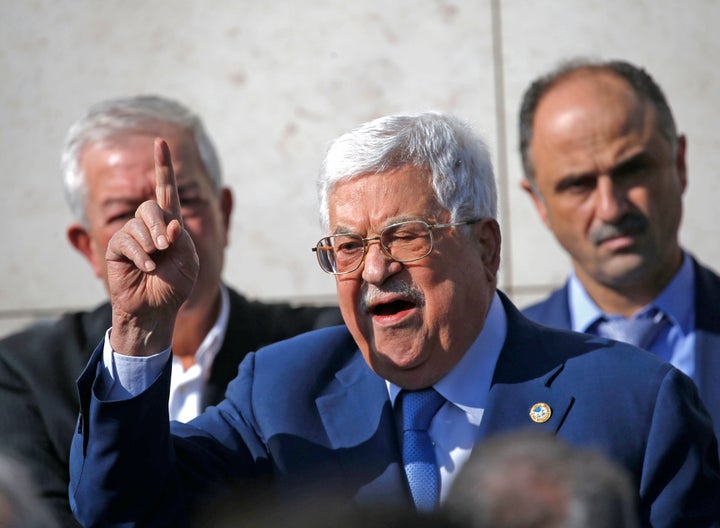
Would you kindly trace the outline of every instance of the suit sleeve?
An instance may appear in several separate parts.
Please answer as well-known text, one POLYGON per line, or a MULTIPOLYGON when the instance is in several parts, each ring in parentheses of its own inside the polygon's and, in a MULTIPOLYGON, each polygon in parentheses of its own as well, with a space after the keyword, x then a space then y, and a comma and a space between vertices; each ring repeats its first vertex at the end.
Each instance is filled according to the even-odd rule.
MULTIPOLYGON (((39 406, 38 397, 24 373, 14 368, 3 353, 0 357, 0 432, 0 452, 19 460, 28 471, 45 504, 52 509, 56 518, 64 527, 77 526, 70 512, 67 496, 67 480, 61 477, 67 474, 67 467, 58 455, 58 450, 49 434, 48 425, 45 421, 45 413, 39 406)), ((48 411, 63 414, 62 401, 58 407, 48 411)))
MULTIPOLYGON (((100 374, 102 367, 102 342, 78 382, 81 410, 80 421, 72 442, 70 461, 70 502, 76 517, 85 527, 142 526, 186 526, 204 495, 240 479, 251 478, 257 473, 257 465, 242 435, 252 435, 252 429, 236 409, 230 407, 221 412, 216 409, 188 424, 174 423, 169 425, 167 405, 171 370, 169 361, 159 378, 145 391, 132 398, 120 401, 104 401, 98 395, 105 393, 100 374)), ((252 377, 252 369, 245 369, 247 375, 252 377)))
POLYGON ((718 472, 718 450, 710 419, 690 378, 675 369, 670 369, 662 382, 653 414, 644 461, 639 493, 649 505, 649 522, 653 527, 688 526, 720 526, 720 476, 718 472))

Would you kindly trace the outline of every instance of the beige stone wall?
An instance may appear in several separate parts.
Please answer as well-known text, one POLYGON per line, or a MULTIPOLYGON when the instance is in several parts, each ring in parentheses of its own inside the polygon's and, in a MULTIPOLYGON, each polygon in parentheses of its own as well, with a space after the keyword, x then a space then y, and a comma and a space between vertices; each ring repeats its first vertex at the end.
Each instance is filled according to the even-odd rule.
POLYGON ((252 297, 313 302, 334 299, 334 280, 320 271, 309 249, 319 237, 314 180, 328 140, 360 123, 383 114, 431 109, 451 111, 471 121, 490 143, 498 173, 504 242, 502 286, 521 306, 564 281, 568 262, 519 189, 520 169, 517 152, 516 112, 521 92, 533 77, 571 55, 626 58, 646 66, 666 90, 681 130, 688 135, 690 180, 682 236, 685 246, 711 266, 720 268, 716 204, 720 199, 717 171, 720 166, 720 76, 714 60, 720 53, 720 2, 708 0, 368 0, 353 3, 328 0, 112 0, 31 0, 0 2, 0 201, 4 222, 0 235, 0 336, 36 318, 94 305, 105 295, 86 262, 70 248, 63 233, 70 219, 62 192, 57 160, 66 129, 90 104, 107 97, 154 92, 177 98, 201 113, 221 155, 226 179, 235 192, 235 210, 225 272, 226 281, 252 297))

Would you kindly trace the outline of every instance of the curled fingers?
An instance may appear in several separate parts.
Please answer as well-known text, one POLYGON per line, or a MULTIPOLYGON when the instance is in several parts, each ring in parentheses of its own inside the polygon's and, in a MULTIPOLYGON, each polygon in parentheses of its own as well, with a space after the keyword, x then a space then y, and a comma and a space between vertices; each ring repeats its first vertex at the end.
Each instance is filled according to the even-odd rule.
MULTIPOLYGON (((156 265, 151 255, 159 250, 164 250, 168 248, 171 242, 177 235, 165 222, 165 214, 155 201, 146 201, 138 207, 135 217, 127 222, 113 237, 108 247, 107 259, 116 261, 127 260, 132 261, 138 269, 149 272, 156 269, 156 265), (168 232, 172 232, 169 239, 168 232)), ((174 220, 170 224, 178 224, 174 220)))

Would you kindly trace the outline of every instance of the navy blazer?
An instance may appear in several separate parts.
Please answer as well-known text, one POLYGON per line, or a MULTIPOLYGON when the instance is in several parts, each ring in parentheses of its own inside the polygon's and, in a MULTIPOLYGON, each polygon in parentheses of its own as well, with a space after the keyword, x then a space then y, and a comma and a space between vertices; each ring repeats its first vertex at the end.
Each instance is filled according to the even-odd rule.
MULTIPOLYGON (((720 438, 720 277, 709 269, 701 265, 691 256, 695 275, 695 330, 696 334, 695 353, 695 372, 693 377, 701 397, 712 418, 716 437, 720 438)), ((568 283, 554 292, 546 299, 523 309, 523 315, 541 324, 563 329, 571 329, 568 283)))
MULTIPOLYGON (((69 313, 51 323, 39 323, 0 340, 0 450, 20 459, 28 469, 43 500, 53 511, 61 526, 69 528, 77 526, 70 509, 67 492, 69 481, 68 469, 70 444, 76 425, 79 405, 76 383, 97 344, 111 325, 111 306, 105 302, 93 311, 69 313)), ((247 353, 267 344, 319 327, 334 319, 334 325, 340 320, 339 310, 334 307, 291 306, 285 303, 265 303, 250 300, 228 287, 230 304, 229 321, 223 343, 214 360, 202 396, 203 408, 221 401, 228 383, 237 375, 239 363, 247 353)))
MULTIPOLYGON (((408 499, 393 415, 385 382, 367 366, 345 326, 339 326, 304 334, 246 356, 237 378, 229 385, 225 400, 190 423, 167 426, 168 369, 143 393, 126 401, 100 401, 94 388, 103 350, 100 345, 78 383, 82 413, 72 447, 70 496, 76 516, 87 526, 180 526, 188 516, 188 506, 205 491, 222 489, 243 479, 270 475, 280 491, 293 492, 318 486, 361 503, 405 503, 408 499)), ((551 430, 571 443, 598 448, 630 470, 638 487, 643 521, 646 526, 714 526, 720 516, 720 474, 716 444, 709 418, 700 405, 694 383, 674 367, 639 349, 606 339, 542 327, 524 318, 505 296, 501 295, 508 318, 508 335, 496 367, 478 439, 507 430, 529 427, 551 430), (541 425, 529 418, 529 409, 540 401, 552 408, 552 417, 541 425)))

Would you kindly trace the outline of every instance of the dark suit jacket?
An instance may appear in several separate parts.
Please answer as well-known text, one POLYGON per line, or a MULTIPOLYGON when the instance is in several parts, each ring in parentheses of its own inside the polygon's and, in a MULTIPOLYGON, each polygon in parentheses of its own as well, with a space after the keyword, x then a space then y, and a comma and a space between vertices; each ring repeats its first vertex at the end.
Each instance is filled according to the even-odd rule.
MULTIPOLYGON (((207 489, 215 491, 244 477, 271 474, 278 489, 293 496, 299 491, 321 487, 362 503, 402 503, 408 500, 395 424, 385 382, 368 367, 344 325, 305 334, 247 355, 223 402, 188 424, 171 423, 171 432, 162 417, 168 392, 169 369, 141 395, 121 402, 102 402, 92 390, 101 361, 102 342, 80 379, 81 415, 71 454, 71 500, 75 514, 89 526, 181 526, 189 507, 207 489)), ((479 438, 505 430, 530 427, 552 430, 572 443, 597 447, 630 470, 638 486, 644 521, 655 526, 711 526, 720 516, 720 478, 716 443, 707 414, 699 406, 695 384, 677 369, 634 347, 605 339, 541 327, 524 318, 503 295, 508 321, 508 336, 497 364, 479 438), (551 419, 538 425, 529 418, 529 409, 540 401, 552 408, 551 419)))
MULTIPOLYGON (((693 257, 692 261, 695 275, 695 312, 696 316, 695 327, 696 334, 695 353, 695 371, 694 378, 703 401, 713 419, 715 434, 720 439, 720 277, 708 268, 701 266, 693 257)), ((568 286, 567 282, 563 287, 555 291, 546 299, 523 310, 524 315, 541 324, 563 329, 571 329, 568 286)))
MULTIPOLYGON (((76 387, 76 381, 89 359, 93 350, 111 324, 110 304, 104 304, 93 311, 68 314, 54 323, 40 323, 0 341, 0 450, 19 456, 27 465, 44 498, 57 514, 64 526, 77 526, 70 510, 67 493, 69 480, 68 469, 70 443, 77 420, 79 406, 76 387)), ((337 308, 293 307, 287 304, 268 304, 250 301, 230 289, 230 310, 228 326, 224 342, 214 361, 203 396, 204 407, 222 401, 227 383, 237 375, 239 363, 248 352, 273 342, 316 328, 316 320, 336 323, 341 320, 337 308)))

